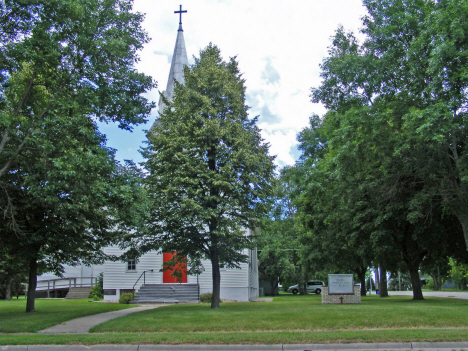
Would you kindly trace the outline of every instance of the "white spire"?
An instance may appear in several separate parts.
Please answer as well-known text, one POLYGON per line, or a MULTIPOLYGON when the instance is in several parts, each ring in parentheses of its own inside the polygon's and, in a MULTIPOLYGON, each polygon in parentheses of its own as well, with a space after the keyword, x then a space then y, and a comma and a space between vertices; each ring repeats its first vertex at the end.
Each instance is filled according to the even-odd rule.
MULTIPOLYGON (((174 11, 180 14, 180 19, 178 32, 174 51, 166 89, 163 93, 168 100, 172 99, 174 88, 174 80, 177 80, 180 84, 184 84, 184 66, 188 66, 188 61, 182 27, 181 18, 181 14, 188 11, 182 11, 182 6, 180 6, 180 11, 174 11)), ((159 113, 161 114, 164 108, 164 105, 160 97, 159 106, 159 113)))

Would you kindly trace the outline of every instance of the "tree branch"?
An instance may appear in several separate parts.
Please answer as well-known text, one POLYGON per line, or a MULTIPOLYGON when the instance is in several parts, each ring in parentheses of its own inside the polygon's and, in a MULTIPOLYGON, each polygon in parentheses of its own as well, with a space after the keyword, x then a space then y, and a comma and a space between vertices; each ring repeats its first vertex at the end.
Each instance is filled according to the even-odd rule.
MULTIPOLYGON (((10 157, 4 166, 0 171, 0 177, 1 177, 6 173, 10 166, 14 158, 19 155, 25 144, 28 137, 32 135, 36 128, 32 128, 32 130, 28 133, 20 144, 17 148, 13 156, 10 157)), ((50 106, 51 102, 50 100, 46 108, 44 108, 39 117, 39 120, 43 120, 42 119, 50 106)), ((2 142, 3 144, 3 140, 2 138, 2 142)))
POLYGON ((2 153, 4 149, 6 142, 7 141, 9 132, 6 128, 3 134, 2 139, 0 143, 0 153, 2 153))
POLYGON ((33 82, 37 74, 34 72, 29 82, 26 90, 20 102, 15 110, 13 114, 13 117, 16 117, 19 113, 19 112, 27 98, 29 94, 33 84, 33 82))

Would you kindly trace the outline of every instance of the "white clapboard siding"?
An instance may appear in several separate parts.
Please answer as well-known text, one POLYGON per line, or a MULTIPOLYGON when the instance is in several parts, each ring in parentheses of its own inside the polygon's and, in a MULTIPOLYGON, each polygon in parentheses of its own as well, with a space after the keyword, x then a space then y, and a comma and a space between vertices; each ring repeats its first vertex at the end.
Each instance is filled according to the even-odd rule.
MULTIPOLYGON (((226 300, 249 301, 251 297, 253 298, 258 297, 258 282, 253 281, 257 274, 250 274, 250 272, 257 269, 257 263, 250 261, 251 258, 256 259, 256 254, 252 255, 251 250, 245 250, 244 253, 249 257, 249 262, 240 264, 240 269, 221 269, 221 292, 220 290, 221 299, 226 300), (248 284, 253 280, 252 285, 248 284)), ((208 260, 203 260, 202 263, 204 265, 205 271, 201 274, 198 277, 198 281, 200 285, 200 293, 208 293, 212 292, 212 271, 211 262, 208 260)), ((188 276, 188 283, 197 283, 197 277, 197 276, 188 276)), ((256 249, 252 251, 256 253, 256 249)))
MULTIPOLYGON (((127 262, 115 261, 106 261, 104 265, 104 289, 109 291, 111 295, 105 296, 105 299, 116 299, 123 290, 131 290, 135 284, 135 290, 138 290, 144 281, 140 276, 146 270, 145 280, 146 284, 159 284, 163 283, 163 274, 161 270, 163 266, 163 256, 160 251, 151 251, 139 258, 137 262, 135 271, 127 271, 127 262)), ((239 269, 222 268, 220 272, 221 276, 221 298, 228 300, 248 301, 252 298, 258 297, 258 278, 257 255, 256 250, 245 249, 243 252, 248 258, 248 263, 241 263, 239 269)), ((199 275, 192 275, 187 277, 187 283, 198 283, 200 288, 200 293, 212 292, 212 270, 211 261, 207 260, 202 260, 204 271, 199 275)), ((124 251, 114 246, 105 248, 104 252, 109 255, 120 256, 124 251)), ((250 230, 246 230, 246 235, 251 235, 250 230)))
MULTIPOLYGON (((240 263, 241 269, 228 269, 223 268, 220 270, 221 278, 221 288, 226 287, 248 287, 248 263, 240 263)), ((210 260, 202 260, 204 270, 198 277, 198 281, 201 288, 207 288, 212 289, 212 266, 210 260)), ((188 276, 188 283, 197 283, 197 276, 188 276)), ((247 254, 247 250, 245 250, 244 254, 247 254)))
MULTIPOLYGON (((155 284, 162 283, 162 273, 158 271, 162 268, 162 255, 157 253, 155 250, 144 255, 137 260, 135 271, 127 271, 127 262, 115 261, 106 261, 104 265, 104 289, 132 289, 134 285, 143 272, 153 270, 153 272, 145 272, 145 278, 146 284, 155 284)), ((117 247, 106 247, 105 252, 106 254, 118 256, 124 252, 117 247)), ((143 277, 141 277, 134 289, 138 290, 143 283, 143 277)))
MULTIPOLYGON (((146 272, 145 276, 147 284, 152 284, 163 283, 163 275, 160 271, 163 265, 162 254, 155 251, 151 251, 141 257, 137 262, 136 267, 136 271, 127 271, 127 263, 119 261, 114 262, 108 261, 104 264, 105 270, 104 289, 131 289, 137 280, 143 272, 153 269, 153 272, 146 272)), ((221 287, 249 287, 249 278, 248 273, 249 267, 249 263, 242 263, 240 269, 221 269, 221 287)), ((198 283, 204 287, 212 287, 212 269, 210 260, 202 260, 205 271, 198 276, 198 283)), ((116 247, 107 247, 104 253, 117 256, 124 252, 116 247)), ((188 276, 188 283, 197 283, 197 275, 188 276)), ((142 277, 136 287, 137 290, 143 281, 142 277)))

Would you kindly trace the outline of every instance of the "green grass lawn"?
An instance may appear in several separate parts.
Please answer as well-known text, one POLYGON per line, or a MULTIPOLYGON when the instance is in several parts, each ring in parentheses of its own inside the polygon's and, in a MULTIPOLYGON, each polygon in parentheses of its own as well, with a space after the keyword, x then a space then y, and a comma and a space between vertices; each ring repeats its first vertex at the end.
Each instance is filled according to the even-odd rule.
POLYGON ((321 296, 313 295, 302 296, 285 295, 274 298, 272 303, 224 303, 219 310, 211 310, 208 304, 173 305, 126 316, 100 325, 90 331, 95 332, 129 332, 133 333, 156 332, 176 332, 180 333, 195 332, 295 331, 346 330, 409 328, 441 328, 468 327, 468 300, 454 299, 427 298, 423 301, 412 301, 410 297, 402 296, 383 299, 376 296, 362 298, 361 305, 321 305, 321 296))
POLYGON ((63 299, 36 299, 35 306, 37 312, 25 313, 26 299, 14 299, 10 301, 0 300, 0 333, 20 333, 35 332, 69 320, 89 315, 105 312, 114 311, 135 306, 133 305, 110 304, 106 303, 90 303, 88 299, 67 300, 63 299))
MULTIPOLYGON (((428 298, 424 301, 412 301, 411 297, 401 296, 382 299, 377 296, 365 297, 360 305, 321 305, 321 296, 311 295, 304 296, 282 295, 274 298, 274 302, 242 303, 222 303, 220 310, 211 310, 208 304, 191 304, 166 306, 125 316, 102 324, 92 329, 93 333, 86 335, 0 335, 0 345, 29 344, 100 344, 127 343, 131 344, 186 343, 202 344, 219 343, 318 343, 341 342, 398 342, 421 341, 468 341, 468 300, 435 298, 428 298)), ((0 322, 3 318, 1 314, 2 305, 0 305, 0 322)))

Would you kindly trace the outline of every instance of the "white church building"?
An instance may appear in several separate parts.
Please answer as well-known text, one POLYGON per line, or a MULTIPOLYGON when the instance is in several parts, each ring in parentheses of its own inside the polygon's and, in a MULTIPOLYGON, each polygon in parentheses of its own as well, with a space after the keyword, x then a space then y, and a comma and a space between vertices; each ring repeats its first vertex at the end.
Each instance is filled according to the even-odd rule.
MULTIPOLYGON (((74 267, 66 266, 63 277, 58 277, 51 274, 45 274, 38 277, 37 291, 43 296, 56 296, 60 297, 67 293, 69 298, 73 296, 72 292, 86 289, 95 284, 100 273, 103 273, 104 300, 118 300, 121 294, 136 291, 135 302, 197 302, 200 294, 212 292, 212 276, 211 263, 208 259, 202 261, 204 271, 198 275, 183 275, 181 283, 170 275, 170 271, 162 272, 163 263, 171 258, 171 254, 158 251, 152 251, 135 260, 124 262, 107 261, 102 265, 87 266, 83 265, 74 267)), ((240 264, 240 268, 230 269, 221 267, 221 286, 220 297, 225 300, 248 301, 259 297, 259 287, 257 254, 256 250, 245 249, 243 253, 248 257, 248 262, 240 264)), ((182 27, 181 16, 183 12, 181 7, 179 11, 174 11, 180 15, 179 27, 166 90, 163 93, 167 99, 171 100, 175 81, 184 84, 183 67, 188 65, 188 61, 182 27)), ((105 247, 104 252, 109 255, 119 256, 124 252, 116 246, 105 247)), ((253 230, 247 229, 245 235, 254 235, 253 230)), ((159 101, 159 113, 163 108, 162 99, 159 101)), ((75 293, 75 297, 86 297, 82 295, 75 293)))

